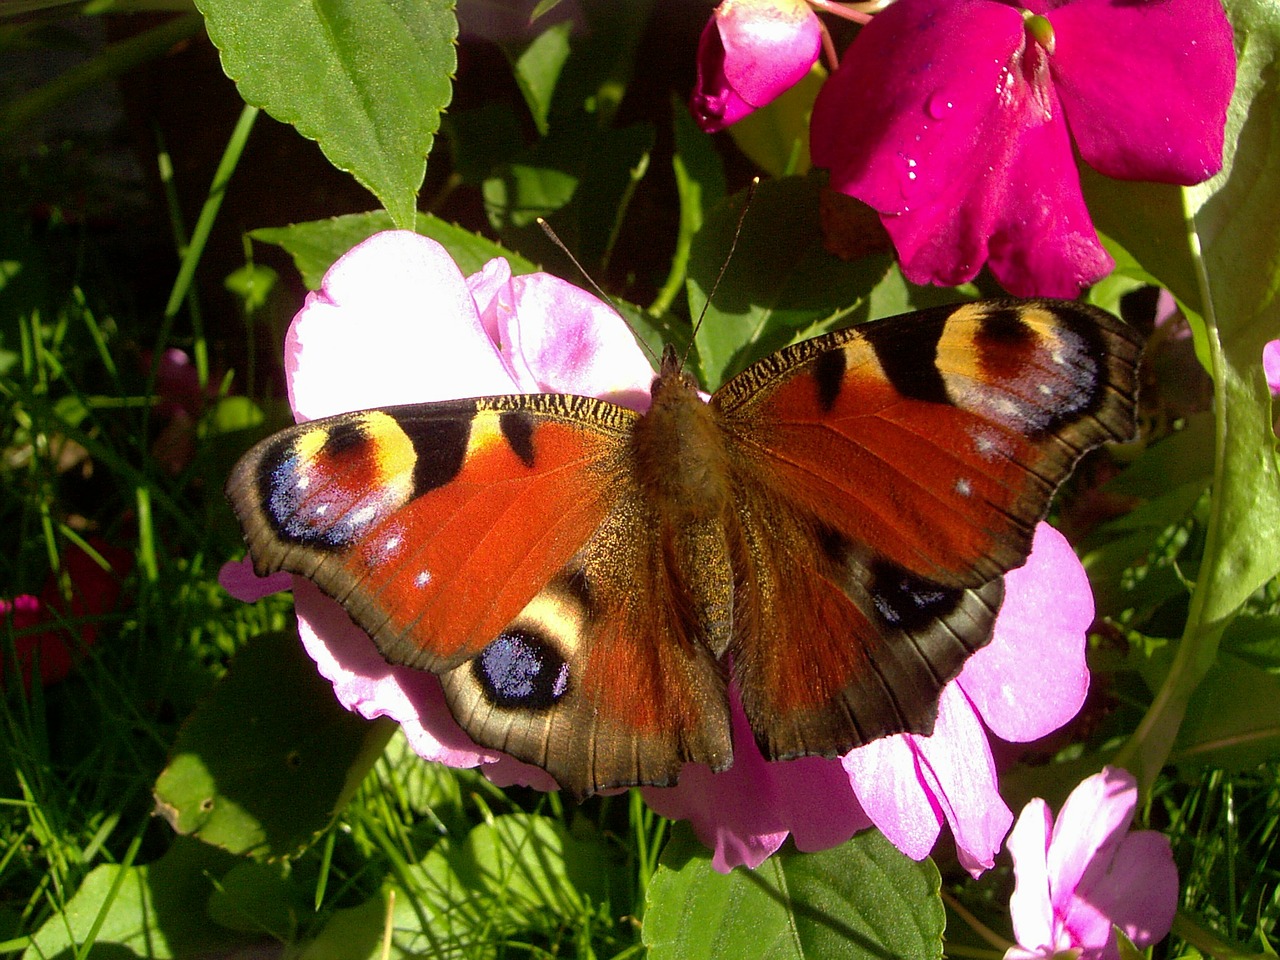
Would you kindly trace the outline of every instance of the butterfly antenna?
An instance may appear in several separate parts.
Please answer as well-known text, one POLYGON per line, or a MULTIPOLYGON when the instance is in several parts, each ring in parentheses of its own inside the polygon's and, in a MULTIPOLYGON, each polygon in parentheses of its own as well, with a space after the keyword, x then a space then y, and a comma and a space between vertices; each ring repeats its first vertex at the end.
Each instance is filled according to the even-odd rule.
POLYGON ((681 369, 686 366, 689 354, 695 342, 696 334, 704 319, 710 305, 733 257, 746 216, 761 178, 754 176, 747 189, 747 194, 733 234, 729 250, 720 268, 719 272, 696 320, 693 325, 689 344, 681 361, 681 369))
POLYGON ((586 270, 566 245, 562 242, 549 223, 542 217, 537 217, 536 221, 546 235, 569 259, 598 295, 602 301, 610 305, 627 326, 631 329, 637 341, 655 364, 659 363, 659 358, 643 338, 638 335, 612 297, 606 293, 586 270))

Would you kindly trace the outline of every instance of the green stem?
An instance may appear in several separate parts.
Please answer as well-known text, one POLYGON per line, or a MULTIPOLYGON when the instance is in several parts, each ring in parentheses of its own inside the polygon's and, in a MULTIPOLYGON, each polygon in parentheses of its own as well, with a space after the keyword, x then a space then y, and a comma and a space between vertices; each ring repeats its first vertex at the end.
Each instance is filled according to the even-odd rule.
POLYGON ((1116 763, 1133 771, 1144 791, 1149 789, 1167 759, 1193 692, 1214 661, 1219 640, 1227 622, 1225 618, 1208 616, 1208 611, 1217 607, 1222 545, 1222 494, 1225 471, 1228 426, 1226 381, 1228 375, 1214 307, 1214 300, 1194 216, 1189 207, 1188 192, 1183 193, 1187 239, 1196 271, 1212 377, 1214 382, 1213 413, 1215 428, 1210 507, 1199 574, 1193 588, 1185 628, 1168 673, 1132 736, 1117 754, 1116 763))

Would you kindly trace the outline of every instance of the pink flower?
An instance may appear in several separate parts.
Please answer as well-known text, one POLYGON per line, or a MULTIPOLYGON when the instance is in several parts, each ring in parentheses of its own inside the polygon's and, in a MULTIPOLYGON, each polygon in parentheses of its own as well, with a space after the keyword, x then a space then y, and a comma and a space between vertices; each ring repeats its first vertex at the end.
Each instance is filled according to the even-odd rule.
MULTIPOLYGON (((1005 739, 1033 740, 1057 728, 1077 712, 1089 682, 1084 663, 1084 632, 1092 618, 1092 599, 1079 562, 1059 534, 1042 524, 1028 565, 1006 577, 1006 598, 992 644, 970 660, 961 676, 945 690, 933 737, 891 737, 837 760, 763 761, 735 701, 735 764, 723 774, 687 764, 676 788, 645 788, 645 796, 660 814, 690 819, 722 870, 763 861, 791 835, 802 850, 825 849, 874 823, 911 856, 925 857, 947 821, 971 870, 989 866, 1013 817, 999 797, 983 724, 1005 739)), ((505 261, 495 260, 465 279, 441 246, 410 232, 377 234, 332 266, 320 291, 311 295, 289 329, 285 353, 291 403, 300 421, 372 406, 498 393, 556 391, 602 396, 644 410, 653 370, 616 314, 589 294, 546 274, 513 278, 505 261)), ((231 593, 248 601, 293 582, 302 641, 343 704, 367 717, 390 716, 401 723, 414 749, 425 758, 456 766, 480 766, 491 781, 556 789, 546 772, 474 744, 448 713, 437 678, 427 672, 389 665, 341 608, 301 577, 258 582, 246 564, 228 564, 221 579, 231 593)))
POLYGON ((1264 347, 1262 359, 1264 372, 1271 392, 1274 396, 1280 396, 1280 340, 1269 341, 1264 347))
POLYGON ((822 25, 805 0, 724 0, 714 11, 702 33, 697 56, 697 82, 690 101, 690 110, 701 128, 708 133, 718 132, 763 106, 800 81, 817 61, 822 45, 822 25))
POLYGON ((1009 904, 1018 945, 1005 953, 1006 960, 1034 960, 1053 957, 1065 950, 1080 950, 1083 960, 1119 960, 1114 924, 1141 950, 1164 937, 1170 930, 1177 903, 1178 879, 1167 836, 1155 831, 1128 832, 1137 800, 1136 780, 1126 771, 1108 766, 1076 787, 1068 798, 1054 824, 1047 804, 1038 797, 1026 805, 1009 837, 1007 846, 1013 858, 1016 886, 1009 904))
POLYGON ((861 31, 817 99, 811 125, 813 162, 831 169, 831 187, 862 200, 878 211, 897 248, 904 274, 913 282, 952 285, 971 280, 986 261, 998 280, 1014 294, 1073 297, 1114 265, 1097 238, 1082 196, 1072 145, 1093 168, 1115 178, 1190 184, 1205 180, 1221 167, 1226 110, 1236 75, 1231 29, 1218 0, 1028 0, 1029 12, 997 0, 898 0, 861 31))

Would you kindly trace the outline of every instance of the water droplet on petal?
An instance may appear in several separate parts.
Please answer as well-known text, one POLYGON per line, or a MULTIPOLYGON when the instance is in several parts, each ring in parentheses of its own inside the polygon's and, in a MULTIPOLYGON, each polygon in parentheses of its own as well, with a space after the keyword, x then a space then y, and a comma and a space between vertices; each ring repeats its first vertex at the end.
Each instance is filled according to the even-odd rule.
POLYGON ((929 116, 936 120, 944 120, 954 108, 954 102, 941 90, 937 90, 928 96, 925 107, 929 116))

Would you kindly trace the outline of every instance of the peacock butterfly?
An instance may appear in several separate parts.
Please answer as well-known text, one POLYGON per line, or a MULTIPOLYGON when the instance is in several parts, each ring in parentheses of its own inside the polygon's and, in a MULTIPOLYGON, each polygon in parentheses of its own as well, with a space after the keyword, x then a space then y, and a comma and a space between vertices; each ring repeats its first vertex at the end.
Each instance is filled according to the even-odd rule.
POLYGON ((1076 302, 990 300, 874 321, 789 346, 747 368, 705 401, 672 350, 666 350, 646 414, 591 398, 556 394, 493 396, 352 412, 294 426, 260 442, 237 463, 226 485, 259 575, 284 569, 310 579, 345 608, 389 661, 436 673, 453 716, 476 742, 540 766, 577 797, 624 785, 674 783, 685 761, 725 770, 733 760, 727 685, 732 677, 760 749, 767 759, 838 755, 884 735, 932 730, 940 691, 990 635, 1003 596, 1003 573, 1022 564, 1054 492, 1086 450, 1133 436, 1139 337, 1104 311, 1076 302))

